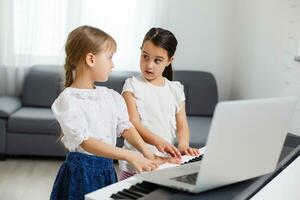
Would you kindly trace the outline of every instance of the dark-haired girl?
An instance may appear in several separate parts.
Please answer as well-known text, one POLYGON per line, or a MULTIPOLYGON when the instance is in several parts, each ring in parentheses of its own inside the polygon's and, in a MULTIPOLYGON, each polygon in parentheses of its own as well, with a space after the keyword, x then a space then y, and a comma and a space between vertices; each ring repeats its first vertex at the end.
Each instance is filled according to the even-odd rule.
MULTIPOLYGON (((125 82, 122 93, 128 109, 130 120, 133 124, 144 140, 156 154, 165 153, 175 158, 179 158, 184 154, 195 156, 199 155, 198 149, 189 147, 189 131, 185 108, 185 98, 183 85, 177 81, 172 81, 172 64, 177 44, 177 40, 173 34, 169 31, 161 28, 153 28, 148 31, 143 40, 141 48, 140 64, 141 74, 136 77, 128 78, 125 82), (177 149, 174 145, 177 140, 178 142, 177 149)), ((136 171, 125 161, 119 161, 121 170, 120 179, 125 179, 133 175, 136 171)), ((136 149, 125 140, 124 149, 136 150, 136 149)))

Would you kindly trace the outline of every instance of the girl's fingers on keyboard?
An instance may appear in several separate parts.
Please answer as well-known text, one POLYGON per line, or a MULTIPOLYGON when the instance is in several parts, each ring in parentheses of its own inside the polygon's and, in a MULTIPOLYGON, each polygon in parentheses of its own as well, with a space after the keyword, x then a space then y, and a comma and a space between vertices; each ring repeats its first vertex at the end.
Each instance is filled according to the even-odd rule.
POLYGON ((189 155, 193 156, 197 156, 196 155, 193 150, 193 148, 188 148, 187 150, 189 155))
POLYGON ((196 156, 199 156, 200 154, 199 150, 195 148, 193 148, 193 150, 196 156))

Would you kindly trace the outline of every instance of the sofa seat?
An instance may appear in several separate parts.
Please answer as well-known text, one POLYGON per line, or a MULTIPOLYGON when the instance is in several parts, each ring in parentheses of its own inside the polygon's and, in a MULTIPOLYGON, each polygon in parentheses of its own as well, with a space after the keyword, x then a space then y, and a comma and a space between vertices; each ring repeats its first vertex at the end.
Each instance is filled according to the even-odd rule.
POLYGON ((22 107, 22 108, 18 110, 9 117, 7 131, 13 133, 22 133, 26 134, 27 133, 34 134, 53 135, 58 136, 58 134, 60 130, 59 126, 51 110, 52 109, 47 108, 31 107, 22 107))
POLYGON ((198 116, 188 116, 188 123, 190 131, 190 146, 195 148, 199 148, 205 146, 207 139, 211 123, 212 117, 198 116))
POLYGON ((21 103, 19 99, 17 97, 9 96, 2 96, 0 99, 0 105, 4 105, 6 106, 1 107, 0 112, 0 118, 2 118, 7 119, 10 115, 12 113, 16 110, 21 107, 21 103))

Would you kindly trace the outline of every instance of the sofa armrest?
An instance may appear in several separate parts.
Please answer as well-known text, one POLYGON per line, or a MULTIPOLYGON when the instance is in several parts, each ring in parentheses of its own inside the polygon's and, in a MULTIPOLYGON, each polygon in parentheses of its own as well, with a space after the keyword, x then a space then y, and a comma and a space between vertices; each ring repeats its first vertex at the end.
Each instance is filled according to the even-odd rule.
POLYGON ((0 118, 7 118, 14 112, 22 106, 20 99, 18 97, 10 96, 3 96, 1 97, 0 98, 0 118))

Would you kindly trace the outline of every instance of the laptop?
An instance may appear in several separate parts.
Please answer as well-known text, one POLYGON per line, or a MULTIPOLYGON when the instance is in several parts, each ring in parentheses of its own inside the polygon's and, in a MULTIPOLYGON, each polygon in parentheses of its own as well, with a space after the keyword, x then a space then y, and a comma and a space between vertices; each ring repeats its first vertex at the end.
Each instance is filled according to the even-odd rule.
POLYGON ((172 188, 193 193, 197 193, 242 181, 269 173, 275 170, 287 133, 290 121, 296 105, 297 99, 292 97, 281 97, 279 98, 233 101, 218 103, 215 109, 208 137, 205 153, 201 161, 170 168, 158 170, 151 172, 138 174, 134 177, 141 181, 145 181, 172 188))

